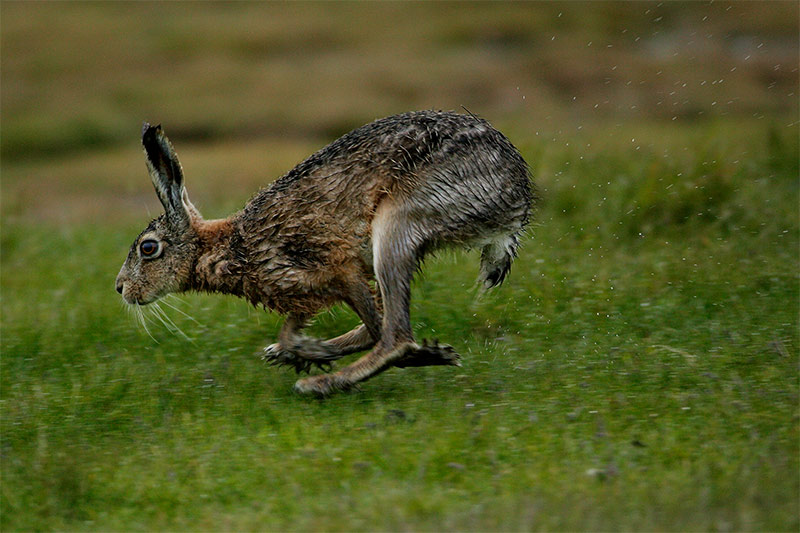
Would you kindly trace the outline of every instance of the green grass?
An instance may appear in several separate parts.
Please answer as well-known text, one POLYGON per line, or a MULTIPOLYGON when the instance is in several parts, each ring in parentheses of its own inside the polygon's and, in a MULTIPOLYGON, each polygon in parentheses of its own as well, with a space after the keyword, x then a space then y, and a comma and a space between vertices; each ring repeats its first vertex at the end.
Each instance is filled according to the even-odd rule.
MULTIPOLYGON (((703 162, 713 148, 718 161, 732 161, 741 144, 712 148, 699 144, 669 159, 629 147, 575 159, 572 149, 544 144, 531 147, 546 200, 506 286, 479 299, 472 289, 478 261, 474 254, 446 253, 429 261, 415 286, 412 312, 416 334, 453 343, 465 358, 463 369, 393 370, 363 385, 362 391, 318 401, 292 394, 293 373, 264 366, 253 353, 274 337, 279 319, 224 297, 190 295, 175 303, 198 323, 172 311, 170 315, 192 342, 151 323, 154 341, 127 316, 112 289, 113 276, 137 227, 7 225, 3 229, 2 529, 191 529, 336 530, 707 529, 792 530, 798 527, 798 264, 797 176, 771 171, 767 130, 749 144, 750 161, 728 167, 703 162), (712 187, 714 199, 696 214, 696 187, 712 187), (602 170, 603 179, 586 179, 589 167, 602 170)), ((353 314, 341 309, 320 317, 312 330, 322 336, 338 333, 354 324, 353 314)), ((703 126, 695 135, 712 139, 715 126, 703 126)))
MULTIPOLYGON (((110 4, 1 2, 2 88, 0 275, 0 530, 305 530, 353 531, 702 530, 796 531, 800 525, 800 354, 800 241, 797 98, 797 3, 637 3, 388 4, 110 4), (503 287, 479 297, 474 290, 478 264, 476 253, 446 252, 428 260, 413 289, 412 318, 416 335, 452 344, 463 356, 463 368, 391 369, 354 392, 321 401, 292 394, 293 372, 265 366, 255 354, 277 334, 280 318, 221 295, 185 295, 164 309, 189 340, 149 318, 150 338, 112 289, 132 239, 160 208, 147 178, 136 136, 142 120, 162 121, 181 157, 192 198, 208 217, 224 216, 264 185, 340 133, 380 115, 420 108, 459 109, 461 105, 491 120, 522 149, 544 199, 511 274, 503 287)), ((318 317, 310 332, 323 338, 344 332, 357 322, 350 310, 339 308, 318 317)))

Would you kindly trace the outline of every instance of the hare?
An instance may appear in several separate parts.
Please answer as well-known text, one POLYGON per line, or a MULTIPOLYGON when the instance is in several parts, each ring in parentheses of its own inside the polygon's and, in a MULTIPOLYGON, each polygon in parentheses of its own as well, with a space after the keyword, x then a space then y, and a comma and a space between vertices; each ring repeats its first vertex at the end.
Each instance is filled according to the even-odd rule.
POLYGON ((295 390, 323 396, 349 388, 393 366, 460 365, 458 354, 449 345, 414 341, 409 314, 410 284, 425 255, 446 246, 480 247, 480 279, 487 289, 500 284, 508 274, 535 199, 527 163, 506 137, 481 118, 448 112, 422 111, 391 116, 355 129, 306 159, 267 188, 260 191, 239 212, 221 220, 205 220, 190 201, 177 155, 160 126, 143 125, 142 141, 148 170, 164 211, 135 240, 116 280, 116 289, 129 305, 146 305, 168 293, 193 290, 232 294, 287 316, 275 343, 264 349, 264 360, 307 372, 315 365, 324 368, 345 355, 370 349, 367 354, 337 372, 310 376, 296 382, 295 390), (363 322, 353 330, 328 341, 303 336, 301 331, 312 316, 339 301, 348 304, 363 322))

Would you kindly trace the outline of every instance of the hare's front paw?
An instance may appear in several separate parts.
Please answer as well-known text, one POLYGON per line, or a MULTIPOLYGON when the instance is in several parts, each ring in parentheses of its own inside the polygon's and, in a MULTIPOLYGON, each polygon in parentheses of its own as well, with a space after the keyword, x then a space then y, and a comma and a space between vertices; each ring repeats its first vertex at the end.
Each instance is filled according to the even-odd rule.
POLYGON ((308 373, 312 365, 312 361, 306 360, 287 350, 285 350, 278 344, 276 343, 269 346, 264 349, 261 358, 272 366, 288 366, 293 367, 296 373, 304 372, 308 373))
POLYGON ((265 348, 262 355, 262 360, 267 362, 272 366, 291 366, 298 374, 302 372, 309 373, 313 366, 328 372, 331 368, 331 361, 338 358, 331 348, 330 350, 325 350, 326 343, 312 339, 308 340, 317 342, 306 345, 302 342, 306 339, 302 339, 292 345, 290 349, 285 349, 278 343, 273 344, 265 348))

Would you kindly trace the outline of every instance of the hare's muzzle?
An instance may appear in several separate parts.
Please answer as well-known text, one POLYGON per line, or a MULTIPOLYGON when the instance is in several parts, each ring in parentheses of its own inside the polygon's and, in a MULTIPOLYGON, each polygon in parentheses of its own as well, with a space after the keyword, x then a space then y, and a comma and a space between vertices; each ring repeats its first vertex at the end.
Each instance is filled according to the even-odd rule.
POLYGON ((117 292, 122 296, 124 301, 129 304, 134 304, 141 303, 134 299, 130 293, 130 286, 127 287, 128 291, 126 291, 126 282, 130 281, 121 271, 115 281, 115 287, 117 292))

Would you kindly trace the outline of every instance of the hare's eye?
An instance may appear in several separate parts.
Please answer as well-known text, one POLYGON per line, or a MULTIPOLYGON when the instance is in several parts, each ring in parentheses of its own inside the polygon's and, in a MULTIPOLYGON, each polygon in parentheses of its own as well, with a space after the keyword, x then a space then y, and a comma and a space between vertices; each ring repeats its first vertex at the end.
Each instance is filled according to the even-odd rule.
POLYGON ((140 243, 140 250, 142 257, 149 258, 155 258, 160 254, 161 250, 161 245, 159 241, 153 240, 145 240, 140 243))

